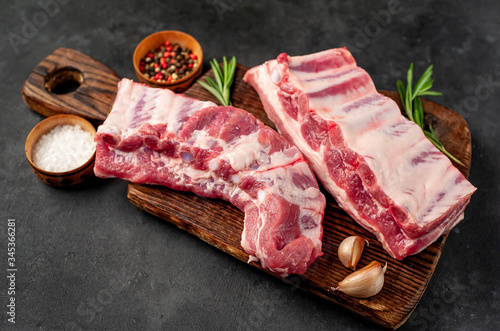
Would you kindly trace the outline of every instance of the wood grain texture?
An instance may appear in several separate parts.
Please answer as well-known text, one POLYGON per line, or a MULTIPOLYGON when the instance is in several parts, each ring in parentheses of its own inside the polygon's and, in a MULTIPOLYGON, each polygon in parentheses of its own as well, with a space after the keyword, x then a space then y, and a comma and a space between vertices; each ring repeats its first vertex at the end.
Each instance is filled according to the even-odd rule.
POLYGON ((112 107, 115 98, 120 77, 112 70, 102 63, 84 54, 72 49, 58 48, 37 65, 23 85, 22 92, 23 98, 28 106, 34 111, 39 113, 46 117, 58 114, 71 114, 78 115, 87 119, 95 125, 104 121, 112 107), (56 94, 51 92, 51 85, 74 79, 81 84, 75 91, 64 94, 56 94))
MULTIPOLYGON (((331 195, 324 191, 327 201, 327 206, 323 223, 324 230, 323 245, 324 255, 316 260, 303 276, 291 275, 285 280, 305 291, 345 307, 378 324, 395 330, 405 322, 419 301, 430 280, 440 256, 446 238, 446 234, 419 254, 407 257, 402 261, 395 260, 388 255, 373 235, 361 227, 339 207, 331 195), (372 298, 364 299, 353 298, 332 289, 352 271, 343 267, 337 257, 337 247, 344 238, 352 235, 358 235, 367 239, 370 244, 365 250, 359 263, 358 269, 374 260, 388 264, 384 287, 381 292, 372 298)), ((175 225, 244 262, 248 261, 248 256, 241 247, 240 243, 244 214, 227 202, 199 197, 192 193, 175 191, 163 187, 129 184, 128 189, 128 199, 136 206, 175 225)), ((424 99, 425 119, 433 124, 438 136, 449 151, 466 165, 459 168, 466 177, 470 166, 471 146, 469 129, 464 119, 452 110, 424 99)), ((248 68, 238 65, 231 100, 234 106, 247 110, 266 124, 274 128, 273 123, 267 118, 257 93, 241 79, 248 68)), ((184 94, 202 100, 217 101, 205 90, 196 83, 184 94)), ((399 102, 399 96, 396 92, 380 91, 384 94, 399 102)), ((251 265, 275 276, 274 274, 262 268, 258 263, 252 262, 251 265)), ((213 76, 210 71, 206 75, 213 76)))

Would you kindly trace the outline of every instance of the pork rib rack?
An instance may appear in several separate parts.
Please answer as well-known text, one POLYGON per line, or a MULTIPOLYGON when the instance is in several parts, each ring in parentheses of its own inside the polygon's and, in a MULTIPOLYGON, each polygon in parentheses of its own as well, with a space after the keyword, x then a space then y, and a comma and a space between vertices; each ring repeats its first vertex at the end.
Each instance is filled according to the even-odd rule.
POLYGON ((137 183, 162 185, 177 190, 191 191, 203 197, 220 198, 230 202, 245 213, 241 245, 250 256, 250 260, 260 260, 261 265, 284 277, 290 274, 303 274, 311 263, 321 254, 322 224, 325 207, 325 199, 318 187, 315 177, 298 149, 246 111, 232 107, 219 107, 211 102, 203 102, 176 94, 168 90, 150 88, 125 79, 120 82, 117 96, 112 110, 105 122, 98 129, 96 138, 97 144, 95 174, 102 178, 116 177, 137 183))
POLYGON ((418 126, 404 117, 394 101, 378 93, 369 75, 358 66, 348 50, 342 47, 304 56, 291 57, 284 53, 272 60, 249 70, 243 78, 255 88, 261 99, 268 117, 274 122, 281 134, 300 149, 323 185, 335 198, 340 206, 345 210, 363 227, 375 234, 387 252, 398 260, 419 252, 436 240, 442 234, 451 230, 464 216, 464 210, 475 188, 425 136, 418 126))

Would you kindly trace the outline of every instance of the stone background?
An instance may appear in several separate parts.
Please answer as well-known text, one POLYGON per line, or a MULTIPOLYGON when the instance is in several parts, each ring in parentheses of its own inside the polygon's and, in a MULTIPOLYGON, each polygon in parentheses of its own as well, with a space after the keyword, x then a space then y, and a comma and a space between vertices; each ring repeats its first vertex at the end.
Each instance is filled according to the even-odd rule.
POLYGON ((499 180, 500 28, 500 2, 455 0, 429 1, 252 1, 248 0, 166 1, 78 1, 72 0, 0 1, 0 191, 0 270, 7 269, 7 218, 16 218, 17 252, 16 326, 6 322, 7 280, 0 282, 1 330, 160 330, 207 329, 360 330, 381 328, 347 311, 299 291, 292 291, 288 285, 238 261, 179 229, 136 208, 126 199, 126 182, 119 180, 107 180, 82 190, 60 190, 43 185, 31 171, 24 153, 24 144, 29 131, 43 118, 26 107, 21 96, 22 84, 35 66, 58 47, 74 48, 107 64, 121 76, 136 79, 131 60, 135 45, 149 33, 169 29, 185 31, 198 39, 204 50, 206 69, 210 58, 235 55, 239 63, 252 67, 285 52, 300 55, 343 45, 349 46, 359 65, 368 71, 379 89, 394 90, 396 80, 404 77, 409 64, 413 61, 419 76, 430 63, 435 65, 435 88, 445 95, 431 99, 456 110, 467 119, 472 135, 472 159, 471 182, 479 188, 466 212, 466 217, 450 234, 435 273, 419 305, 401 330, 500 330, 500 233, 499 180), (31 22, 38 25, 35 32, 26 28, 31 22))

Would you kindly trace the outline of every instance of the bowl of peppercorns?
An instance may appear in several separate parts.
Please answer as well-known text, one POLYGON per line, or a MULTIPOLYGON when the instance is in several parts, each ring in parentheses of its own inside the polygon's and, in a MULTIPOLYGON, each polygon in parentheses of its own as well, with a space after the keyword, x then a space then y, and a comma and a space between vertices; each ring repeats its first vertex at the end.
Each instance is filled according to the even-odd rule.
POLYGON ((203 57, 202 48, 195 38, 181 31, 168 30, 157 32, 148 36, 141 41, 136 48, 133 57, 133 61, 136 74, 140 82, 145 83, 153 87, 168 88, 176 92, 184 92, 202 72, 203 57))

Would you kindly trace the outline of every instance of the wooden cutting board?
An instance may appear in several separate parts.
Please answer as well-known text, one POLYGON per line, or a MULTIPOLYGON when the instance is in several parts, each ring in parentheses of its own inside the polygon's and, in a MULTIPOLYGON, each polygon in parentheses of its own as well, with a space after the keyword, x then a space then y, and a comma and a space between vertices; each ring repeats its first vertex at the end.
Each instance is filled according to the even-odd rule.
MULTIPOLYGON (((305 291, 347 308, 376 323, 395 330, 406 321, 416 306, 427 286, 435 269, 447 236, 443 236, 422 252, 399 261, 392 258, 385 252, 375 237, 356 223, 337 204, 330 194, 323 191, 328 201, 324 219, 323 256, 315 261, 304 275, 292 275, 283 280, 305 291), (341 264, 337 256, 337 248, 343 238, 356 234, 370 241, 358 264, 359 269, 374 260, 388 264, 384 286, 381 292, 372 298, 358 299, 330 289, 352 272, 341 264)), ((23 96, 27 104, 35 111, 47 116, 63 113, 73 113, 87 118, 97 124, 104 120, 111 108, 119 78, 113 71, 101 63, 77 51, 66 49, 58 49, 38 65, 23 86, 23 96), (76 68, 86 78, 76 90, 62 95, 50 92, 47 85, 51 78, 61 74, 74 75, 70 68, 76 68)), ((249 258, 240 245, 244 214, 226 201, 203 198, 188 192, 180 192, 157 186, 128 184, 128 199, 136 206, 173 224, 246 263, 249 258)), ((431 122, 438 136, 448 150, 466 165, 457 167, 467 178, 470 167, 471 141, 469 129, 464 119, 453 110, 423 99, 426 121, 431 122)), ((241 79, 248 68, 238 65, 231 100, 234 106, 247 110, 266 124, 274 128, 273 123, 267 118, 257 93, 241 79)), ((218 102, 205 90, 195 83, 185 94, 198 99, 218 102)), ((394 92, 379 91, 395 100, 401 105, 398 94, 394 92)), ((253 261, 250 265, 276 277, 276 276, 253 261)), ((210 70, 202 77, 213 76, 210 70)), ((78 75, 69 78, 79 80, 78 75)))

